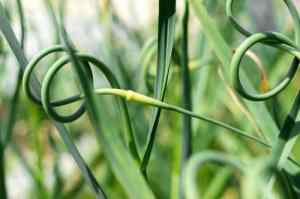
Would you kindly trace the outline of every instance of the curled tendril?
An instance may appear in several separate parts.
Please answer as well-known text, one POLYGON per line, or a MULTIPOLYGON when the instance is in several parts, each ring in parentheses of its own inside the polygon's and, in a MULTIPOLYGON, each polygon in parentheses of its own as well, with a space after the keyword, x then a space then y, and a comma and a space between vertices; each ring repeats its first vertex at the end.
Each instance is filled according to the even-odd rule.
POLYGON ((276 95, 286 88, 289 84, 295 75, 299 64, 300 53, 297 48, 289 39, 282 35, 277 33, 268 33, 260 33, 254 34, 247 38, 237 49, 232 59, 231 64, 233 80, 233 85, 240 95, 248 99, 255 101, 259 101, 268 99, 276 95), (273 41, 280 42, 280 44, 275 44, 279 46, 277 47, 283 48, 296 57, 293 61, 291 66, 288 71, 285 77, 278 85, 271 89, 267 92, 262 94, 253 94, 245 89, 242 84, 239 73, 242 59, 250 48, 254 45, 258 43, 264 41, 273 41))
POLYGON ((291 40, 281 33, 274 32, 256 33, 252 33, 242 26, 238 22, 233 16, 232 12, 234 0, 227 0, 226 8, 226 12, 228 17, 234 28, 247 38, 237 49, 235 54, 234 54, 231 62, 233 86, 234 86, 238 93, 249 100, 258 101, 266 100, 278 94, 284 90, 288 86, 295 75, 298 68, 300 55, 299 49, 297 45, 298 44, 299 22, 299 17, 295 10, 295 8, 289 0, 284 1, 288 8, 292 16, 294 22, 296 35, 296 43, 291 40), (262 94, 254 94, 249 91, 243 87, 240 77, 239 70, 240 72, 241 62, 247 51, 257 43, 261 43, 276 48, 286 51, 295 57, 286 75, 275 87, 271 89, 267 92, 262 94))
POLYGON ((193 156, 192 157, 188 162, 185 168, 184 173, 184 191, 186 198, 191 199, 198 199, 200 194, 197 185, 198 184, 197 175, 198 172, 204 164, 209 163, 215 163, 225 165, 227 165, 239 171, 243 174, 245 170, 242 163, 238 160, 226 154, 221 153, 217 152, 208 151, 206 152, 199 153, 193 156))
MULTIPOLYGON (((41 96, 42 97, 37 96, 36 97, 32 91, 31 92, 30 82, 30 78, 35 68, 40 61, 47 56, 53 53, 58 52, 63 52, 64 48, 61 46, 55 46, 50 48, 43 51, 29 63, 24 73, 23 84, 24 89, 28 97, 33 101, 38 104, 43 106, 49 115, 54 119, 61 122, 71 122, 77 119, 84 113, 85 109, 84 104, 81 105, 76 112, 68 116, 62 116, 57 113, 53 108, 53 105, 62 105, 67 104, 71 102, 75 99, 79 97, 77 96, 73 96, 63 100, 57 101, 53 104, 49 103, 49 99, 48 97, 48 101, 45 100, 45 97, 41 96)), ((49 97, 49 87, 47 89, 47 95, 45 96, 49 97)), ((91 73, 89 69, 89 76, 91 76, 92 78, 91 73)), ((54 64, 57 65, 58 61, 54 64)), ((65 64, 67 63, 64 63, 61 67, 65 64)))
MULTIPOLYGON (((50 91, 51 85, 55 76, 60 69, 65 65, 71 61, 69 56, 66 55, 57 60, 50 68, 46 74, 42 83, 41 92, 41 96, 37 96, 31 91, 30 82, 31 77, 34 70, 37 66, 40 61, 47 56, 53 53, 61 52, 65 52, 65 48, 59 44, 44 50, 34 58, 31 61, 26 68, 23 78, 23 85, 25 92, 30 99, 37 104, 42 105, 46 112, 53 120, 64 123, 73 121, 79 118, 85 111, 84 101, 81 105, 75 112, 69 115, 65 116, 60 115, 55 111, 54 107, 66 105, 77 101, 82 99, 82 95, 75 95, 61 100, 50 102, 50 91)), ((87 54, 81 53, 76 53, 76 55, 86 68, 87 73, 90 81, 93 81, 93 76, 89 64, 90 63, 97 67, 104 75, 110 84, 114 88, 120 88, 118 81, 110 70, 105 64, 93 57, 87 54)), ((120 103, 125 121, 129 139, 129 146, 132 153, 135 158, 139 161, 136 142, 133 134, 131 125, 130 118, 127 106, 124 100, 121 100, 120 103)))
MULTIPOLYGON (((37 66, 40 61, 47 56, 53 53, 60 52, 65 52, 65 47, 58 45, 49 48, 44 50, 38 55, 30 61, 24 73, 23 82, 23 86, 26 93, 29 98, 34 102, 40 105, 42 105, 51 118, 57 121, 66 123, 67 122, 71 122, 77 119, 85 112, 84 103, 83 103, 78 110, 74 113, 68 116, 62 116, 57 113, 54 109, 55 106, 62 106, 80 100, 80 94, 69 97, 58 101, 50 102, 50 90, 53 79, 58 71, 65 65, 70 62, 70 58, 68 56, 64 56, 59 59, 52 65, 47 73, 44 78, 41 91, 41 97, 35 96, 33 92, 31 92, 30 82, 30 78, 34 70, 37 66)), ((112 87, 116 88, 120 88, 119 84, 112 73, 102 62, 87 54, 80 53, 76 53, 76 55, 85 65, 89 67, 89 63, 93 64, 102 71, 112 87)), ((90 67, 87 71, 90 78, 91 82, 93 78, 90 67)))
POLYGON ((280 184, 281 189, 283 193, 286 198, 293 198, 293 192, 288 184, 289 182, 284 173, 283 173, 277 168, 269 164, 269 159, 262 159, 253 162, 254 164, 250 168, 242 162, 234 157, 223 153, 212 151, 205 151, 194 155, 188 162, 184 170, 184 185, 183 183, 185 198, 192 199, 197 199, 201 198, 201 194, 199 189, 197 185, 199 181, 197 177, 197 174, 202 167, 206 164, 210 163, 219 164, 223 166, 228 166, 233 168, 235 172, 239 172, 245 179, 245 183, 246 184, 242 183, 245 188, 245 193, 246 198, 261 198, 262 192, 267 182, 266 181, 267 176, 266 173, 270 173, 275 175, 278 180, 280 184), (262 182, 262 185, 257 183, 262 182))

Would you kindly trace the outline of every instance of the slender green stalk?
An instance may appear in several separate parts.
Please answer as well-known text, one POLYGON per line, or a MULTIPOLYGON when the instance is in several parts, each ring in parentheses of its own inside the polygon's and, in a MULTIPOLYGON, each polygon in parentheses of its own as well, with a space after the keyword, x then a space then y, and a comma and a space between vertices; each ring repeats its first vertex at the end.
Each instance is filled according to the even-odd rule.
POLYGON ((281 157, 281 154, 283 154, 283 152, 285 145, 290 139, 292 136, 291 134, 295 125, 296 117, 298 116, 300 108, 300 91, 299 91, 296 97, 293 105, 283 125, 279 135, 279 138, 274 146, 273 152, 272 155, 272 160, 271 158, 272 163, 280 168, 281 168, 285 165, 282 165, 283 162, 279 163, 279 161, 284 157, 281 157))
MULTIPOLYGON (((166 92, 169 73, 172 52, 173 48, 175 33, 175 23, 176 15, 175 17, 176 9, 176 0, 159 0, 159 13, 158 36, 158 41, 157 72, 157 76, 155 84, 155 98, 159 99, 163 101, 166 92)), ((141 165, 141 170, 144 175, 147 176, 146 172, 147 168, 150 158, 155 139, 157 129, 161 112, 161 109, 154 109, 154 111, 152 119, 148 133, 148 137, 147 141, 146 150, 143 157, 141 165)))
MULTIPOLYGON (((189 52, 188 48, 189 48, 188 42, 189 42, 188 38, 189 38, 188 34, 189 26, 189 1, 185 0, 185 5, 184 14, 182 22, 182 41, 181 46, 182 56, 181 60, 182 82, 183 105, 183 107, 188 110, 192 111, 192 104, 191 87, 191 83, 189 71, 189 52)), ((184 178, 183 177, 183 169, 186 162, 189 158, 192 153, 192 121, 190 116, 184 114, 183 118, 182 129, 182 136, 181 159, 180 179, 184 178)), ((184 198, 182 188, 182 180, 180 180, 179 187, 180 194, 180 198, 184 198)))
MULTIPOLYGON (((294 126, 295 126, 297 116, 298 116, 300 108, 300 91, 299 91, 294 101, 294 103, 287 117, 286 118, 284 123, 278 136, 278 138, 272 150, 271 161, 270 163, 271 167, 275 167, 276 168, 280 171, 284 168, 286 161, 288 158, 290 152, 289 140, 291 139, 294 126)), ((269 193, 271 193, 273 185, 275 181, 275 177, 273 173, 266 177, 270 180, 269 181, 267 192, 266 192, 264 197, 267 198, 269 193)), ((294 142, 290 142, 293 146, 294 142)))
MULTIPOLYGON (((265 146, 269 146, 268 144, 245 132, 229 125, 225 123, 219 121, 206 116, 203 116, 180 107, 168 104, 150 97, 145 96, 130 90, 129 91, 117 89, 98 89, 95 91, 97 94, 106 95, 114 95, 122 97, 129 101, 133 101, 141 103, 145 105, 149 105, 176 112, 187 115, 194 118, 199 119, 223 128, 235 133, 241 136, 257 142, 258 143, 265 146)), ((82 96, 78 97, 81 98, 82 96)))
MULTIPOLYGON (((113 88, 103 88, 101 89, 97 89, 93 92, 98 95, 111 95, 121 97, 129 101, 137 102, 145 105, 157 107, 158 108, 176 112, 198 119, 202 120, 207 122, 218 126, 233 132, 236 134, 254 141, 266 147, 270 147, 270 145, 251 135, 241 130, 219 121, 206 116, 203 116, 190 111, 180 107, 168 104, 159 100, 141 94, 130 90, 125 90, 113 88)), ((55 64, 52 69, 46 74, 45 79, 43 83, 42 90, 42 103, 44 108, 51 118, 55 119, 61 119, 61 117, 55 112, 53 108, 57 106, 62 106, 79 100, 86 99, 85 95, 78 95, 67 98, 62 100, 50 102, 50 88, 51 82, 56 74, 58 70, 62 65, 62 64, 67 62, 69 58, 64 57, 55 64)), ((85 54, 77 54, 78 57, 83 60, 87 60, 91 61, 93 58, 85 54)), ((25 77, 26 78, 30 77, 27 74, 25 77)), ((23 82, 28 82, 25 78, 23 82)), ((26 85, 23 86, 26 88, 26 85)), ((96 61, 93 63, 97 63, 96 61)))
MULTIPOLYGON (((182 44, 182 67, 181 65, 182 73, 182 83, 183 103, 183 107, 188 110, 192 111, 191 89, 191 83, 189 71, 188 66, 189 62, 188 43, 188 33, 189 11, 189 4, 188 0, 186 0, 185 5, 185 10, 183 20, 182 29, 183 27, 182 44)), ((183 162, 185 162, 189 157, 192 152, 191 139, 192 133, 191 126, 192 126, 191 122, 191 118, 188 116, 184 116, 183 119, 183 129, 182 134, 183 138, 182 155, 183 162)))
POLYGON ((16 3, 17 1, 17 6, 19 18, 21 31, 20 40, 21 47, 23 50, 25 46, 26 34, 26 30, 25 19, 24 15, 23 8, 22 0, 17 0, 16 3))

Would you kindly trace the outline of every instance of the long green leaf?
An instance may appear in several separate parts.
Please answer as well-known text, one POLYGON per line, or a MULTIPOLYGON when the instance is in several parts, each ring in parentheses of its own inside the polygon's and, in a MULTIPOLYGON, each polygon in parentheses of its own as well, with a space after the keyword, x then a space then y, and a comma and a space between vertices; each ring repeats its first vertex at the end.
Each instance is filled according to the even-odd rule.
MULTIPOLYGON (((159 0, 159 13, 158 36, 158 45, 157 68, 157 75, 155 85, 155 98, 159 99, 163 101, 164 99, 167 86, 169 72, 172 52, 174 43, 175 33, 175 29, 176 15, 175 17, 176 9, 176 0, 159 0)), ((142 172, 146 175, 146 171, 150 158, 154 142, 161 112, 161 109, 157 108, 154 111, 148 135, 146 150, 144 154, 142 162, 141 167, 142 172)))
POLYGON ((129 198, 136 199, 144 198, 145 199, 151 199, 155 198, 152 192, 149 188, 142 174, 139 169, 139 166, 132 156, 131 156, 129 151, 124 144, 119 134, 113 134, 107 131, 103 131, 101 124, 101 118, 99 113, 101 112, 101 108, 97 101, 97 97, 94 95, 92 86, 89 81, 85 81, 88 79, 85 73, 85 71, 80 61, 76 56, 74 51, 71 46, 71 44, 67 37, 66 33, 62 26, 62 35, 66 46, 67 52, 69 55, 80 80, 81 85, 83 89, 86 99, 88 111, 92 123, 97 134, 98 140, 103 148, 104 153, 110 164, 117 178, 123 186, 129 197, 129 198))
MULTIPOLYGON (((189 63, 189 44, 188 46, 189 38, 188 34, 189 26, 189 0, 185 0, 185 4, 184 15, 182 21, 182 41, 181 45, 182 55, 181 61, 182 81, 183 107, 188 110, 192 111, 192 106, 191 83, 188 65, 189 63)), ((182 130, 182 134, 181 163, 180 170, 181 178, 179 186, 180 198, 184 198, 183 195, 182 184, 183 184, 182 180, 183 176, 183 169, 187 161, 192 153, 192 122, 191 117, 187 116, 183 116, 182 130)))

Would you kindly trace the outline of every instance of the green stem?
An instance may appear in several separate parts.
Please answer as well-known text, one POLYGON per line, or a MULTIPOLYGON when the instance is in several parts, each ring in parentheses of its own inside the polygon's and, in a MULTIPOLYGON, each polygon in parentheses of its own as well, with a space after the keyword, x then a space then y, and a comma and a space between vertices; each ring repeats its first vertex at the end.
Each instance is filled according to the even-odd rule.
POLYGON ((25 46, 26 32, 25 19, 24 15, 23 8, 22 0, 17 0, 17 6, 19 17, 21 30, 20 41, 21 47, 23 50, 25 46))
MULTIPOLYGON (((189 10, 189 1, 185 0, 185 7, 183 19, 182 23, 182 27, 183 31, 181 47, 182 51, 181 65, 182 75, 182 85, 183 103, 183 107, 188 110, 192 111, 191 83, 190 78, 189 70, 188 66, 189 62, 188 40, 188 36, 189 10)), ((182 187, 183 169, 185 166, 186 161, 187 161, 192 153, 192 121, 190 116, 186 115, 183 116, 182 127, 182 145, 180 173, 179 194, 179 198, 184 198, 183 193, 182 187)))
MULTIPOLYGON (((270 165, 275 168, 281 171, 284 166, 284 164, 288 158, 289 152, 289 151, 285 152, 286 149, 290 147, 287 146, 292 135, 292 131, 295 125, 295 121, 297 117, 298 113, 300 109, 300 91, 298 91, 298 93, 294 101, 294 103, 284 123, 277 140, 272 150, 271 161, 270 165)), ((267 176, 267 180, 269 181, 268 186, 267 192, 266 192, 264 197, 267 198, 267 195, 271 192, 273 185, 275 181, 275 176, 271 172, 269 176, 267 176)))
MULTIPOLYGON (((153 106, 158 108, 167 110, 187 115, 194 118, 199 119, 212 124, 228 130, 233 132, 238 135, 244 137, 248 139, 256 142, 266 147, 270 147, 270 145, 266 143, 244 131, 234 127, 230 125, 207 116, 203 116, 193 112, 177 106, 166 103, 151 97, 146 96, 136 92, 130 90, 126 90, 111 88, 101 88, 94 91, 96 95, 108 95, 117 96, 125 99, 129 101, 140 103, 144 105, 153 106)), ((42 97, 43 102, 45 110, 49 109, 50 105, 52 109, 55 106, 60 106, 75 102, 76 101, 81 100, 87 98, 83 95, 74 96, 63 100, 64 101, 59 101, 49 102, 49 97, 43 96, 42 97)), ((49 112, 48 113, 50 117, 55 118, 55 115, 50 115, 53 113, 49 112)), ((49 87, 44 86, 49 90, 49 87)), ((45 94, 49 91, 44 91, 45 94)))
MULTIPOLYGON (((176 0, 159 0, 159 13, 158 36, 158 41, 157 72, 157 76, 155 84, 155 98, 160 99, 162 102, 164 99, 167 87, 170 65, 175 35, 175 29, 176 15, 175 17, 176 9, 176 0)), ((154 109, 152 120, 150 126, 148 133, 146 148, 141 164, 141 170, 144 175, 147 176, 146 172, 152 151, 155 139, 161 113, 161 109, 154 109)))
MULTIPOLYGON (((188 1, 186 1, 185 8, 185 12, 183 20, 183 28, 182 49, 182 54, 183 52, 182 59, 182 81, 183 103, 183 107, 188 110, 192 111, 191 89, 190 75, 189 73, 188 64, 189 60, 188 49, 188 31, 189 9, 189 5, 188 1)), ((183 119, 183 130, 182 134, 183 136, 182 155, 183 161, 187 160, 192 152, 191 139, 192 134, 191 129, 191 118, 188 116, 184 116, 183 119)))

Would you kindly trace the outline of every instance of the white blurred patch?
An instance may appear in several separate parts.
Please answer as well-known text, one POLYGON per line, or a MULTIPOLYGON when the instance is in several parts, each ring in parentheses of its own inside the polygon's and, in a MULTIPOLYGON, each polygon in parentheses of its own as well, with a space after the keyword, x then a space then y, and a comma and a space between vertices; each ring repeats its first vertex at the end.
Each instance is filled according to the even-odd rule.
POLYGON ((21 164, 17 164, 10 172, 10 174, 7 178, 7 184, 8 194, 8 198, 14 199, 18 199, 23 198, 27 195, 32 185, 32 182, 30 178, 27 173, 27 171, 23 168, 21 164))

